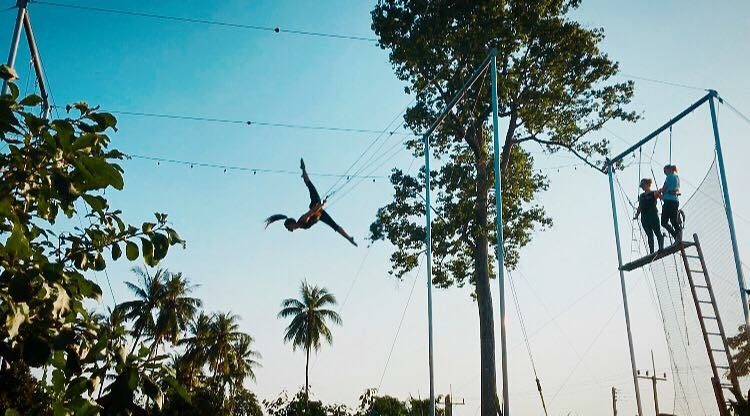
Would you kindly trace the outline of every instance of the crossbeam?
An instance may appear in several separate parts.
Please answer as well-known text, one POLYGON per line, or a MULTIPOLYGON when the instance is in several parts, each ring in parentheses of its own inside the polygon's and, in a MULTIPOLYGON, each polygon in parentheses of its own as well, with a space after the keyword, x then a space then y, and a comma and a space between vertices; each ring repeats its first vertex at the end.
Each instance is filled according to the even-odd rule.
POLYGON ((601 170, 602 172, 606 173, 609 167, 620 161, 624 158, 656 137, 660 134, 665 131, 698 108, 712 98, 719 98, 718 93, 714 90, 709 90, 707 94, 680 113, 671 119, 648 135, 618 155, 610 159, 606 160, 601 170))

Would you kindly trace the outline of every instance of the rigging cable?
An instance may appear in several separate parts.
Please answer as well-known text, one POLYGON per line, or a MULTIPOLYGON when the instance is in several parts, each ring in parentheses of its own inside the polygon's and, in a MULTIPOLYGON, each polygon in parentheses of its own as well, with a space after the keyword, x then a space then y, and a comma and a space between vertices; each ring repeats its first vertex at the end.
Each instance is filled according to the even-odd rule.
POLYGON ((370 37, 301 30, 297 29, 285 29, 277 26, 275 27, 235 23, 213 20, 197 18, 192 18, 133 11, 118 9, 59 3, 50 1, 37 0, 33 0, 33 3, 48 6, 62 8, 83 10, 102 13, 125 15, 130 16, 173 21, 226 27, 251 30, 309 36, 347 40, 360 41, 376 43, 377 39, 370 37))
POLYGON ((417 272, 414 278, 407 301, 404 308, 392 343, 387 358, 383 371, 381 375, 377 390, 380 390, 393 352, 403 323, 417 282, 421 276, 421 271, 420 267, 421 263, 421 258, 417 264, 416 268, 417 272))
POLYGON ((505 268, 508 274, 515 307, 519 320, 519 321, 527 351, 532 368, 541 402, 545 416, 549 415, 547 409, 539 377, 537 371, 528 336, 524 318, 522 314, 514 281, 510 268, 506 267, 505 268))

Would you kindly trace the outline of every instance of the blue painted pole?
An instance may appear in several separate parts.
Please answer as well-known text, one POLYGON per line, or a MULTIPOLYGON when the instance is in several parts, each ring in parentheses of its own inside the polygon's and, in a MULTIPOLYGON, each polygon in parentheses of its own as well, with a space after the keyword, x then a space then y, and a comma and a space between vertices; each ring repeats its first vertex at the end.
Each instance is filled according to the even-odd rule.
POLYGON ((497 248, 499 297, 499 303, 501 358, 502 384, 503 408, 503 416, 509 416, 509 393, 506 336, 505 287, 504 276, 504 259, 502 205, 502 190, 500 164, 500 156, 502 152, 499 137, 499 127, 497 81, 497 52, 493 49, 491 53, 491 90, 493 125, 495 189, 497 248))
MULTIPOLYGON (((712 126, 715 140, 715 146, 724 200, 725 212, 727 217, 734 259, 740 292, 740 296, 742 304, 742 309, 744 314, 746 327, 750 329, 750 314, 748 310, 748 303, 744 275, 740 256, 737 241, 732 211, 727 182, 718 126, 715 108, 714 99, 718 97, 718 93, 713 90, 709 91, 710 96, 709 103, 712 122, 712 126)), ((747 331, 749 339, 750 337, 750 331, 747 331)))
POLYGON ((624 273, 621 268, 623 264, 619 231, 619 227, 613 179, 613 165, 608 161, 607 166, 607 171, 609 183, 611 202, 611 206, 613 217, 614 230, 618 261, 618 265, 623 302, 626 326, 631 365, 631 369, 634 383, 638 416, 643 416, 640 395, 632 335, 627 294, 624 273))
MULTIPOLYGON (((26 12, 26 7, 29 0, 18 0, 17 3, 18 10, 11 42, 7 64, 10 68, 14 69, 17 54, 17 50, 20 39, 20 37, 22 26, 26 12)), ((1 93, 4 95, 8 92, 8 84, 4 80, 1 93)))
POLYGON ((424 139, 425 173, 425 181, 426 193, 425 197, 426 209, 426 242, 427 292, 428 314, 428 350, 430 403, 429 412, 429 416, 435 416, 435 400, 434 377, 433 342, 433 325, 432 302, 432 261, 431 238, 431 193, 430 184, 431 180, 430 175, 430 152, 429 135, 425 134, 424 139))

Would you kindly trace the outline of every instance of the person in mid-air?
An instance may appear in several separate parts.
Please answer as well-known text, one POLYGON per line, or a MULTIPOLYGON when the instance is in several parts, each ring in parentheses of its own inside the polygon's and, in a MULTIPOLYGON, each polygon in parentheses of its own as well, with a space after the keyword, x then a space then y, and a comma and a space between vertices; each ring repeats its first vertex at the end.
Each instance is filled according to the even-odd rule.
POLYGON ((310 180, 305 167, 304 160, 300 159, 300 167, 302 171, 302 177, 308 189, 310 196, 309 210, 297 220, 282 214, 276 214, 269 217, 265 220, 266 227, 272 223, 280 220, 284 220, 284 225, 288 231, 292 232, 297 229, 309 229, 319 221, 321 221, 329 226, 349 241, 352 245, 357 246, 353 237, 349 236, 344 229, 337 224, 324 209, 327 199, 322 201, 315 187, 310 180))
POLYGON ((661 217, 661 224, 677 243, 682 241, 682 227, 680 217, 679 201, 680 191, 680 180, 677 174, 677 167, 674 165, 665 165, 664 170, 666 177, 663 187, 659 191, 663 202, 661 217))
POLYGON ((652 180, 644 177, 640 182, 640 188, 644 191, 639 196, 637 209, 635 213, 634 219, 641 218, 641 223, 646 234, 650 253, 654 255, 654 236, 658 242, 659 251, 662 251, 664 247, 664 238, 660 229, 659 215, 657 205, 657 201, 659 197, 659 190, 651 190, 652 180))

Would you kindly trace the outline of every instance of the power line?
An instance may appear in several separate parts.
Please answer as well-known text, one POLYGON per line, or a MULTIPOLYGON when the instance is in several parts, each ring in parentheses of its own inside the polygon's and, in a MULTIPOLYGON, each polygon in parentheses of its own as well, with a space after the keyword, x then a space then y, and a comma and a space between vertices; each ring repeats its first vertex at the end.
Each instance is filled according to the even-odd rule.
MULTIPOLYGON (((286 123, 252 120, 247 120, 186 115, 118 110, 113 110, 101 109, 109 113, 130 116, 169 119, 188 121, 204 122, 268 127, 298 129, 351 133, 382 134, 382 130, 333 126, 304 124, 286 123)), ((413 136, 412 133, 397 131, 401 128, 397 128, 387 132, 391 135, 404 136, 413 136)), ((63 108, 59 106, 54 106, 57 108, 63 108)))
MULTIPOLYGON (((165 163, 188 166, 192 168, 197 167, 221 169, 225 172, 231 171, 250 172, 254 174, 261 173, 286 174, 293 175, 299 175, 299 171, 293 170, 255 168, 251 167, 194 161, 166 158, 135 154, 130 154, 126 156, 133 159, 139 159, 143 160, 154 161, 158 164, 165 163)), ((351 177, 351 175, 331 173, 311 173, 310 176, 329 177, 351 177)), ((358 178, 367 179, 384 179, 388 176, 369 175, 367 176, 357 176, 358 178)))
POLYGON ((351 35, 283 28, 276 26, 266 26, 245 24, 206 19, 175 16, 135 11, 69 4, 38 0, 32 0, 33 3, 48 6, 62 8, 82 10, 94 12, 122 15, 180 22, 185 23, 200 24, 250 30, 306 36, 344 40, 359 41, 375 43, 377 39, 370 37, 351 35))

